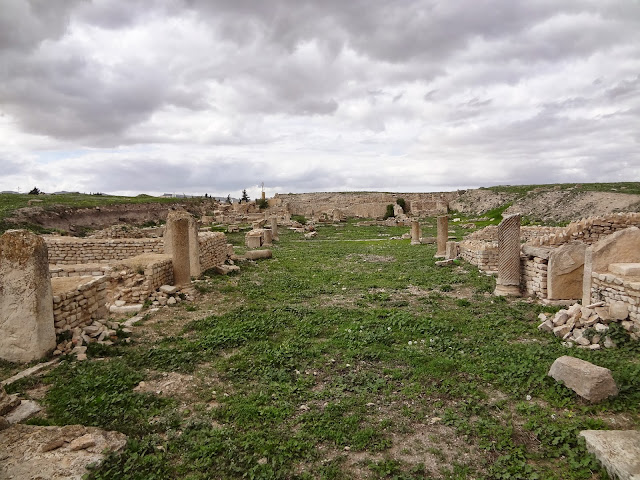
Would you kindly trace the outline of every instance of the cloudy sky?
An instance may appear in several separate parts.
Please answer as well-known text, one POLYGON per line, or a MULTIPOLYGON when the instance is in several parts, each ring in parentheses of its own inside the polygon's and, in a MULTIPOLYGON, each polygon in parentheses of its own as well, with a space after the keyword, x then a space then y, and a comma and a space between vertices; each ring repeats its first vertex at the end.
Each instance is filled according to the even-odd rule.
POLYGON ((0 0, 0 190, 71 190, 127 194, 168 192, 238 196, 244 187, 255 198, 263 181, 267 193, 355 190, 434 191, 502 184, 640 180, 640 0, 0 0))

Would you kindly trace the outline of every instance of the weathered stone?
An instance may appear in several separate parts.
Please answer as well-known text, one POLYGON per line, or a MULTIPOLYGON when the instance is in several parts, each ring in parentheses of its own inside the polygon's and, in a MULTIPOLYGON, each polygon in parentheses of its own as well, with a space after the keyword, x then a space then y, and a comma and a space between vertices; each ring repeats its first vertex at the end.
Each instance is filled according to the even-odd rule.
POLYGON ((83 450, 96 445, 96 441, 92 435, 89 433, 84 435, 77 438, 70 442, 69 446, 69 450, 72 451, 83 450))
POLYGON ((628 316, 628 307, 626 303, 619 301, 612 301, 609 306, 609 316, 614 320, 625 320, 628 316))
POLYGON ((248 260, 252 260, 265 259, 272 258, 272 251, 267 249, 268 250, 257 250, 246 252, 245 256, 248 260))
POLYGON ((263 240, 263 234, 261 229, 259 230, 251 230, 245 234, 245 243, 246 247, 251 249, 258 248, 262 246, 263 240))
POLYGON ((553 331, 553 324, 551 320, 552 319, 547 319, 541 323, 541 324, 537 326, 540 331, 551 332, 553 331))
POLYGON ((610 263, 608 269, 610 272, 617 275, 628 276, 640 276, 640 263, 610 263))
POLYGON ((562 324, 564 325, 557 326, 553 328, 553 332, 555 336, 562 338, 563 338, 568 334, 571 332, 571 326, 566 324, 562 324))
MULTIPOLYGON (((271 217, 270 218, 270 223, 272 234, 272 240, 275 241, 279 241, 278 226, 277 217, 273 216, 271 217)), ((334 213, 334 220, 335 218, 335 211, 334 213)))
POLYGON ((15 408, 20 404, 20 399, 15 395, 8 395, 5 390, 3 386, 0 386, 0 416, 4 415, 11 411, 15 408))
POLYGON ((585 439, 587 450, 594 455, 607 471, 611 477, 621 480, 640 480, 640 431, 636 430, 586 430, 580 432, 580 436, 585 439))
POLYGON ((581 299, 582 291, 583 270, 586 246, 585 244, 576 242, 563 245, 552 251, 549 257, 547 273, 547 298, 555 300, 570 299, 581 299))
POLYGON ((177 286, 167 285, 162 285, 159 289, 160 292, 170 295, 172 295, 178 292, 178 288, 177 286))
POLYGON ((562 356, 554 361, 549 371, 548 375, 560 382, 575 392, 583 398, 591 402, 598 402, 608 397, 617 395, 618 391, 610 370, 590 363, 580 359, 568 356, 562 356))
POLYGON ((26 230, 10 230, 0 237, 0 358, 13 362, 27 362, 44 357, 55 349, 56 343, 53 310, 53 299, 48 260, 47 246, 42 238, 26 230))
POLYGON ((454 259, 458 257, 459 253, 459 243, 455 241, 449 241, 446 243, 445 252, 445 258, 448 259, 454 259))
POLYGON ((218 274, 225 275, 229 274, 233 272, 237 272, 241 268, 235 265, 226 265, 221 265, 214 267, 214 269, 218 274))
POLYGON ((634 226, 623 229, 607 236, 588 248, 585 253, 585 258, 583 284, 582 304, 587 305, 591 303, 591 296, 592 276, 593 272, 603 273, 608 271, 608 266, 613 263, 636 263, 640 261, 640 229, 634 226))
POLYGON ((172 256, 174 283, 177 285, 183 285, 190 282, 191 276, 191 263, 190 220, 191 216, 188 212, 180 211, 170 211, 167 217, 167 222, 164 235, 165 249, 165 253, 172 256))
POLYGON ((435 255, 437 257, 445 257, 446 251, 446 243, 448 239, 448 215, 437 216, 437 251, 435 255))
POLYGON ((557 313, 553 319, 553 325, 556 326, 560 326, 565 324, 569 318, 569 315, 565 309, 560 309, 557 313))
POLYGON ((271 229, 267 228, 266 228, 264 229, 263 230, 263 246, 272 246, 273 244, 272 237, 272 233, 271 229))
POLYGON ((521 217, 519 213, 505 217, 498 227, 498 277, 496 281, 496 288, 493 295, 507 295, 520 296, 520 291, 521 264, 520 262, 520 227, 521 217))
POLYGON ((135 313, 139 312, 143 308, 143 304, 130 304, 132 305, 127 305, 120 307, 114 306, 116 305, 111 305, 109 309, 110 313, 126 315, 126 314, 135 313))
POLYGON ((35 415, 41 411, 41 407, 35 402, 31 400, 22 400, 18 406, 5 416, 6 420, 11 424, 15 424, 25 420, 35 415))
POLYGON ((177 301, 175 297, 169 297, 167 300, 167 305, 174 305, 178 302, 177 301))
POLYGON ((421 230, 419 221, 415 220, 414 219, 411 223, 411 245, 420 245, 421 230))

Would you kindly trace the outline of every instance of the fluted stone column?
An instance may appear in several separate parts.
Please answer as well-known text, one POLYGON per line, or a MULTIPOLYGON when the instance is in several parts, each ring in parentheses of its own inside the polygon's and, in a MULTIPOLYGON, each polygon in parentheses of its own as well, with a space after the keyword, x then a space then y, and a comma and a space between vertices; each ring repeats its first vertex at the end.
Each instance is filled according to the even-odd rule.
POLYGON ((448 215, 442 216, 437 216, 437 251, 435 257, 445 257, 446 253, 446 245, 448 238, 448 215))
POLYGON ((56 340, 54 324, 52 288, 49 269, 47 246, 42 238, 25 230, 9 230, 0 237, 0 358, 12 362, 27 362, 44 357, 56 347, 56 340))
POLYGON ((411 245, 418 245, 420 244, 421 230, 419 222, 420 221, 415 221, 415 220, 411 222, 411 245))
POLYGON ((272 239, 275 241, 279 241, 278 231, 277 218, 276 216, 272 216, 270 220, 271 227, 272 233, 272 239))
POLYGON ((504 296, 509 295, 516 296, 520 296, 521 265, 520 260, 520 234, 521 214, 515 214, 505 217, 498 227, 498 276, 494 295, 504 296))

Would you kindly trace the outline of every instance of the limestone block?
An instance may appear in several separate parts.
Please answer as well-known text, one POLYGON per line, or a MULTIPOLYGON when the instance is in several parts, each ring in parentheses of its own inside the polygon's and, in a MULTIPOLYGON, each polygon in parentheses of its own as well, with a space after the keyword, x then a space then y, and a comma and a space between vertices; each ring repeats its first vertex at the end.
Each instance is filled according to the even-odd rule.
POLYGON ((636 227, 629 227, 607 236, 590 247, 586 249, 583 282, 583 304, 588 305, 591 301, 592 272, 596 272, 600 273, 608 271, 608 266, 613 263, 636 263, 640 262, 640 229, 636 227))
POLYGON ((272 241, 273 238, 271 229, 266 228, 264 229, 263 230, 263 245, 266 246, 272 246, 273 242, 272 241))
MULTIPOLYGON (((191 231, 190 218, 194 218, 188 212, 182 211, 170 211, 167 217, 167 221, 164 239, 165 253, 172 256, 174 279, 175 285, 181 285, 189 282, 192 274, 191 269, 191 254, 190 249, 191 245, 190 236, 191 231)), ((199 255, 198 257, 198 266, 199 264, 199 255)))
POLYGON ((450 241, 446 242, 445 254, 445 258, 448 259, 454 259, 458 257, 459 253, 459 243, 455 241, 450 241))
POLYGON ((608 268, 610 272, 617 275, 628 276, 640 276, 640 263, 611 263, 608 268))
POLYGON ((582 282, 584 274, 584 265, 586 245, 582 243, 577 242, 563 245, 554 250, 550 253, 547 274, 547 298, 555 300, 560 300, 577 299, 581 298, 582 292, 582 282))
POLYGON ((271 217, 270 218, 270 223, 272 234, 272 240, 275 241, 279 241, 277 217, 273 216, 271 217))
POLYGON ((247 248, 258 248, 262 246, 263 240, 263 233, 262 228, 258 230, 252 230, 248 232, 245 236, 245 243, 247 248))
POLYGON ((42 238, 26 230, 10 230, 0 237, 0 358, 14 362, 27 362, 44 357, 56 347, 53 307, 53 296, 49 269, 47 247, 42 238))
POLYGON ((612 301, 609 306, 609 316, 614 320, 625 320, 628 316, 628 306, 624 302, 618 301, 612 301))
POLYGON ((636 480, 640 479, 640 431, 636 430, 586 430, 580 432, 580 436, 584 438, 586 442, 586 447, 589 452, 595 455, 598 460, 605 468, 611 477, 621 480, 636 480))
POLYGON ((554 361, 548 374, 557 381, 565 383, 563 384, 571 389, 583 398, 591 402, 598 402, 608 397, 617 395, 618 391, 617 387, 609 369, 597 366, 586 361, 574 357, 566 356, 562 356, 554 361))
POLYGON ((246 259, 251 260, 265 259, 272 258, 272 251, 270 250, 256 250, 252 251, 246 252, 245 257, 246 259))

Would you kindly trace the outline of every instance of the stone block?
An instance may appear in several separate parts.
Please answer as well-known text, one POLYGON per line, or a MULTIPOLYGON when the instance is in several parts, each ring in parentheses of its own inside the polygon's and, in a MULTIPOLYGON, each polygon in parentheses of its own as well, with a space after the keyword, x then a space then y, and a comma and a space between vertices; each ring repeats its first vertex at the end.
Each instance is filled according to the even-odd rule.
POLYGON ((47 246, 42 238, 26 230, 8 230, 0 239, 0 358, 13 362, 27 362, 41 358, 55 349, 56 345, 53 309, 53 296, 49 268, 47 246))
POLYGON ((582 243, 569 243, 561 246, 551 252, 549 259, 547 274, 548 276, 547 285, 548 299, 559 300, 579 299, 582 295, 582 284, 584 273, 584 265, 586 245, 582 243))
MULTIPOLYGON (((640 263, 613 263, 609 265, 608 270, 612 273, 617 275, 628 276, 640 276, 640 263)), ((640 246, 637 247, 640 249, 640 246)))
POLYGON ((628 317, 628 313, 629 313, 627 304, 621 301, 612 301, 609 306, 609 316, 614 320, 624 320, 628 317))
POLYGON ((568 356, 562 356, 554 361, 549 371, 548 375, 560 382, 575 392, 581 397, 588 401, 593 403, 601 401, 608 397, 618 395, 618 390, 610 370, 580 359, 568 356))
POLYGON ((621 480, 636 480, 640 479, 640 431, 636 430, 582 430, 579 435, 585 439, 587 450, 594 455, 607 471, 611 477, 621 480))
POLYGON ((251 260, 265 259, 272 258, 272 251, 270 250, 256 250, 252 251, 246 252, 245 257, 246 259, 251 260))

